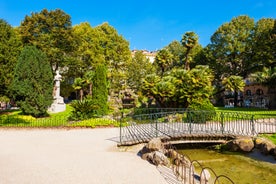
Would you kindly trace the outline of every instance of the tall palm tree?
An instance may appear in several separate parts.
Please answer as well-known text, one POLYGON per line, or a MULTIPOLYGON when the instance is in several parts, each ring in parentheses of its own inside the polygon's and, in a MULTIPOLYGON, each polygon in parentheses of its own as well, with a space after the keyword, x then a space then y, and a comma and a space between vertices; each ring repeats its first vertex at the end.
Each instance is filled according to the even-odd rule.
POLYGON ((254 73, 249 76, 249 79, 254 82, 256 82, 263 85, 268 87, 268 93, 270 100, 270 108, 276 108, 276 72, 276 67, 272 67, 268 68, 264 68, 263 71, 254 73))
POLYGON ((237 106, 238 92, 239 91, 243 91, 244 89, 245 83, 242 77, 240 76, 230 75, 232 76, 226 77, 222 80, 222 85, 224 86, 225 90, 228 90, 234 92, 234 106, 237 106))
POLYGON ((155 62, 157 65, 161 70, 161 76, 163 76, 166 71, 169 70, 172 64, 173 60, 173 56, 167 49, 163 49, 159 51, 158 51, 155 58, 155 62))
POLYGON ((188 50, 186 50, 185 59, 185 68, 186 70, 190 70, 190 64, 191 60, 190 55, 192 50, 198 43, 198 35, 196 33, 192 32, 186 32, 182 37, 182 38, 181 42, 183 46, 188 50))
POLYGON ((82 78, 78 77, 77 79, 76 77, 72 86, 75 90, 79 91, 80 97, 81 102, 83 98, 83 93, 84 95, 83 90, 83 89, 85 85, 85 82, 82 78))
POLYGON ((267 86, 270 87, 275 87, 276 85, 276 67, 271 67, 269 68, 264 68, 263 71, 259 72, 258 72, 251 74, 249 78, 253 81, 267 86))
POLYGON ((89 94, 92 98, 92 92, 93 84, 93 80, 95 73, 94 71, 89 71, 84 74, 84 78, 83 79, 85 83, 89 86, 89 94))

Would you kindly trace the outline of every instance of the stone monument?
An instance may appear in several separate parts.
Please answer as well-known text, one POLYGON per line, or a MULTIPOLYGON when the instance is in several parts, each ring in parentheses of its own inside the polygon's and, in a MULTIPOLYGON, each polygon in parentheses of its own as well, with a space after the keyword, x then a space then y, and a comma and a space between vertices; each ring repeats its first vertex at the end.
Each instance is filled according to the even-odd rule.
POLYGON ((54 100, 50 108, 49 109, 50 112, 54 113, 61 112, 66 110, 66 105, 65 105, 63 97, 60 96, 60 83, 62 76, 60 75, 58 70, 57 69, 56 74, 54 78, 55 83, 53 96, 54 100))

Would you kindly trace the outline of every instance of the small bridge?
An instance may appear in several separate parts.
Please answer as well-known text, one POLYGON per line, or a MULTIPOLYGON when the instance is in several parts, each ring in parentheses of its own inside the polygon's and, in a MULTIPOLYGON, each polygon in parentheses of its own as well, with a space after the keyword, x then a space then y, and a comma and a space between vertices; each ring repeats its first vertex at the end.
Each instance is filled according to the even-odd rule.
POLYGON ((163 140, 169 141, 173 144, 188 143, 224 143, 224 142, 232 139, 237 136, 255 136, 261 133, 276 133, 276 117, 272 118, 255 119, 253 114, 217 112, 215 115, 207 111, 185 111, 176 111, 145 114, 131 116, 122 119, 120 129, 120 141, 118 146, 127 146, 141 143, 145 143, 155 137, 159 137, 163 140))

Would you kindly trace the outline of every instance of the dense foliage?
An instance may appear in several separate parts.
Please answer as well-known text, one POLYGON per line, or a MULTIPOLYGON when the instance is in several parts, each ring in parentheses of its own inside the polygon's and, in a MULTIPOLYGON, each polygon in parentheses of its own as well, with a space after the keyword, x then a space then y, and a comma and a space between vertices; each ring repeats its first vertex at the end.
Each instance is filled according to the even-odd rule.
POLYGON ((13 28, 5 21, 1 19, 0 20, 0 71, 1 75, 0 76, 0 97, 3 96, 10 96, 8 90, 9 87, 12 81, 14 73, 14 69, 16 65, 16 61, 21 49, 21 43, 18 36, 13 28))
MULTIPOLYGON (((49 11, 45 9, 40 12, 36 12, 26 16, 18 28, 12 28, 5 20, 0 20, 0 31, 1 35, 0 42, 0 98, 5 100, 13 94, 8 90, 11 83, 16 84, 18 79, 13 79, 15 70, 20 70, 15 65, 18 56, 23 46, 35 46, 47 56, 50 68, 53 72, 59 68, 63 77, 61 95, 82 101, 90 99, 93 113, 100 115, 106 114, 108 110, 107 99, 114 99, 119 102, 120 94, 124 89, 130 89, 135 92, 139 99, 149 105, 154 104, 160 107, 182 107, 194 109, 212 109, 210 100, 214 98, 219 99, 225 90, 237 92, 241 90, 244 85, 243 80, 248 77, 257 82, 267 85, 271 92, 275 91, 276 37, 276 20, 271 18, 263 18, 257 21, 245 15, 236 17, 220 26, 211 37, 211 43, 203 48, 199 43, 200 36, 193 32, 185 32, 179 40, 175 40, 157 52, 154 63, 150 63, 148 58, 140 51, 136 52, 132 59, 128 41, 113 27, 107 23, 92 27, 88 22, 72 26, 70 15, 59 9, 49 11)), ((18 104, 22 104, 24 100, 29 101, 20 90, 14 93, 18 104)), ((46 59, 36 59, 41 64, 30 66, 29 69, 38 68, 34 75, 44 66, 46 59)), ((35 112, 36 117, 46 112, 35 112)), ((35 91, 41 89, 30 87, 29 90, 35 91)), ((33 105, 24 109, 39 108, 33 105)), ((33 54, 38 55, 44 58, 34 50, 33 54)), ((15 90, 16 85, 13 85, 11 89, 15 90)), ((42 87, 49 90, 53 87, 42 87)), ((40 91, 33 96, 39 96, 40 91)), ((21 55, 18 61, 23 60, 21 55)), ((53 77, 49 76, 49 82, 53 77)), ((29 113, 28 109, 23 112, 29 113)), ((45 99, 49 99, 46 94, 45 99)), ((30 82, 34 79, 29 78, 30 82)))
POLYGON ((108 98, 107 79, 107 74, 106 67, 103 65, 98 65, 96 68, 93 83, 93 93, 92 100, 94 104, 98 107, 96 111, 96 114, 99 115, 103 115, 107 114, 108 110, 108 98))
POLYGON ((143 92, 148 96, 152 96, 160 107, 180 107, 185 108, 189 107, 193 103, 202 103, 209 100, 213 92, 212 82, 213 78, 212 71, 208 67, 204 66, 198 66, 190 70, 180 69, 175 69, 168 73, 162 77, 158 76, 159 75, 153 74, 149 75, 145 78, 143 86, 143 92))
POLYGON ((51 71, 51 67, 47 60, 47 58, 45 54, 33 46, 26 46, 22 51, 17 62, 15 70, 15 74, 13 82, 11 86, 11 90, 14 98, 17 104, 21 109, 24 114, 31 115, 37 117, 46 115, 48 107, 51 105, 53 99, 52 95, 53 87, 53 76, 51 71))
POLYGON ((36 13, 32 13, 31 16, 26 16, 19 27, 19 31, 22 41, 24 45, 33 45, 40 49, 46 54, 49 61, 54 70, 57 70, 59 66, 64 66, 65 58, 64 56, 72 51, 73 47, 72 48, 73 41, 72 32, 71 17, 63 11, 59 9, 49 11, 46 9, 44 9, 40 12, 36 13))

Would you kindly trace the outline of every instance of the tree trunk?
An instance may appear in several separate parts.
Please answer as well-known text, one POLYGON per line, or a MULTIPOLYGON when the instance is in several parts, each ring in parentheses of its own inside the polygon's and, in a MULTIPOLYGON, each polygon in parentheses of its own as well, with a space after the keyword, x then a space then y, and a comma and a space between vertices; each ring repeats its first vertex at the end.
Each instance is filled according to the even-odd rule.
POLYGON ((89 94, 92 98, 92 83, 90 83, 89 86, 89 94))
POLYGON ((234 107, 237 107, 238 95, 238 93, 236 89, 234 92, 234 107))
POLYGON ((80 101, 84 100, 83 99, 83 90, 81 88, 80 93, 80 101))

